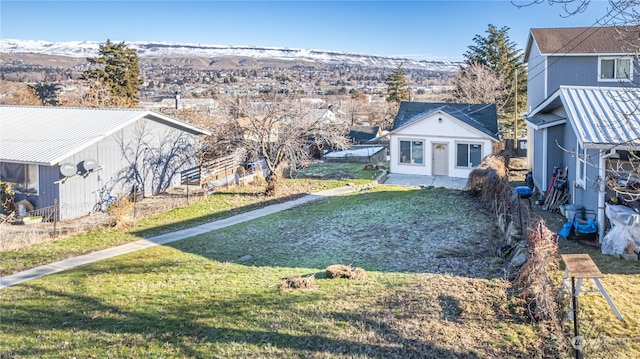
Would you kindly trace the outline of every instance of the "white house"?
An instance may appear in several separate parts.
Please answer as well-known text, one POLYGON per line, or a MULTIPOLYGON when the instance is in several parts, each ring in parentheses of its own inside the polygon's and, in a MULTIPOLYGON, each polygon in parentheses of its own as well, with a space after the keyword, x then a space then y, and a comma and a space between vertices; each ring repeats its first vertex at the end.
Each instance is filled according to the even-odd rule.
POLYGON ((492 154, 494 145, 499 142, 497 112, 495 104, 465 104, 418 102, 402 102, 390 133, 390 173, 422 175, 438 175, 462 178, 467 178, 470 172, 477 167, 485 156, 492 154))

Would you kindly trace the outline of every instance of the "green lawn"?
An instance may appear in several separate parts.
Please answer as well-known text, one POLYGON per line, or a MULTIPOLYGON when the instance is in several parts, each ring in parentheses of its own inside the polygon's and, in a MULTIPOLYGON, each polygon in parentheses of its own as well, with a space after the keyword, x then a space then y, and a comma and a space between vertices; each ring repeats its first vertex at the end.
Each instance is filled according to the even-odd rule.
MULTIPOLYGON (((491 217, 477 202, 460 191, 381 186, 346 195, 335 197, 192 238, 103 261, 0 290, 0 358, 302 358, 504 358, 569 357, 568 353, 557 353, 557 335, 549 334, 544 326, 529 323, 524 302, 510 295, 510 283, 501 279, 503 261, 493 255, 500 243, 491 217), (331 264, 344 264, 365 268, 365 280, 328 279, 323 270, 331 264), (316 290, 279 290, 286 277, 314 275, 320 288, 316 290)), ((590 294, 580 298, 580 318, 588 347, 587 357, 640 357, 638 334, 640 315, 635 299, 640 296, 638 264, 600 255, 591 248, 592 257, 608 277, 602 281, 626 319, 618 322, 603 298, 590 294)), ((18 269, 27 258, 32 264, 113 245, 223 217, 258 206, 266 199, 251 191, 246 194, 228 192, 209 197, 222 202, 199 202, 157 217, 145 219, 129 230, 114 229, 73 237, 24 250, 14 259, 3 252, 2 266, 18 269)), ((367 183, 367 177, 339 181, 290 179, 290 195, 298 184, 308 192, 349 183, 367 183)), ((590 251, 587 245, 560 242, 561 253, 590 251)), ((308 169, 315 179, 327 169, 308 169)), ((571 336, 572 322, 566 322, 565 332, 571 336)))
POLYGON ((176 208, 161 214, 139 220, 130 228, 103 228, 92 232, 73 235, 53 241, 49 241, 16 250, 0 252, 0 275, 6 275, 49 263, 150 237, 156 235, 195 226, 310 193, 344 186, 348 184, 361 185, 371 182, 382 172, 378 170, 364 171, 364 164, 337 164, 333 165, 322 164, 308 168, 317 168, 328 174, 337 173, 348 177, 341 179, 284 179, 278 196, 268 197, 262 195, 264 188, 260 186, 242 186, 220 191, 215 194, 191 203, 190 205, 176 208))
POLYGON ((1 357, 110 357, 119 358, 268 357, 377 358, 400 357, 536 357, 546 346, 536 326, 522 321, 524 310, 519 299, 508 296, 509 283, 500 278, 500 262, 490 254, 493 233, 486 213, 461 192, 441 189, 427 190, 382 186, 357 193, 336 197, 179 242, 134 253, 4 289, 0 293, 0 330, 3 334, 1 357), (368 273, 365 280, 328 279, 323 273, 327 265, 340 263, 361 267, 368 273), (281 290, 277 287, 286 277, 315 275, 320 289, 309 291, 281 290), (461 235, 474 247, 449 246, 455 235, 461 235), (475 216, 474 226, 467 223, 470 215, 475 216))

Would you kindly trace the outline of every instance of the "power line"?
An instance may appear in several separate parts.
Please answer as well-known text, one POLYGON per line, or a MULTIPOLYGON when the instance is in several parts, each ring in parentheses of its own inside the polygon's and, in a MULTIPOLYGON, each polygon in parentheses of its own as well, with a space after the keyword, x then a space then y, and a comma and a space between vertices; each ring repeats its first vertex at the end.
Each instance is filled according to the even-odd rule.
MULTIPOLYGON (((564 45, 546 57, 553 56, 557 54, 567 46, 580 37, 592 29, 599 24, 598 29, 602 29, 605 25, 611 21, 623 11, 621 7, 616 14, 612 16, 612 12, 610 11, 602 17, 598 19, 590 26, 586 28, 572 39, 564 45), (608 17, 610 18, 602 23, 603 20, 608 17)), ((537 73, 532 76, 528 76, 528 79, 531 80, 536 78, 541 75, 549 68, 562 59, 568 56, 567 53, 574 49, 588 39, 588 36, 585 36, 582 40, 576 43, 570 48, 557 58, 550 64, 549 64, 537 73)), ((541 65, 545 65, 547 61, 543 61, 528 69, 528 75, 533 70, 541 65)))

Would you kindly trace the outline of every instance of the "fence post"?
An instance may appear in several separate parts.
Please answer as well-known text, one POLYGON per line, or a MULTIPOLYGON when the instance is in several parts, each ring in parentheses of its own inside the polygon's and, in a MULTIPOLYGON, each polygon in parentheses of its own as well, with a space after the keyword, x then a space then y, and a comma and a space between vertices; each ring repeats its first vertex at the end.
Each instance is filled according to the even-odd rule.
POLYGON ((134 220, 136 217, 136 207, 137 195, 137 191, 138 187, 137 184, 134 184, 133 195, 133 216, 134 220))
POLYGON ((55 238, 57 235, 57 216, 58 212, 57 207, 58 207, 57 203, 57 199, 58 198, 54 199, 53 210, 53 237, 55 238))

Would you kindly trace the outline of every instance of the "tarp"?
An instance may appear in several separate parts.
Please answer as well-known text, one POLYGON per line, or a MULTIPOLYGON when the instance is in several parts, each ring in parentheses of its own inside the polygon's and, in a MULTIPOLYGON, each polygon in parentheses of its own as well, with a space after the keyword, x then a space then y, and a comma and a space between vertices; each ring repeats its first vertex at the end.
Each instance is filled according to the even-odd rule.
POLYGON ((603 254, 618 256, 623 254, 629 244, 633 244, 635 252, 640 252, 640 214, 628 207, 619 205, 606 204, 605 213, 609 219, 612 226, 602 240, 601 245, 601 249, 603 254))

